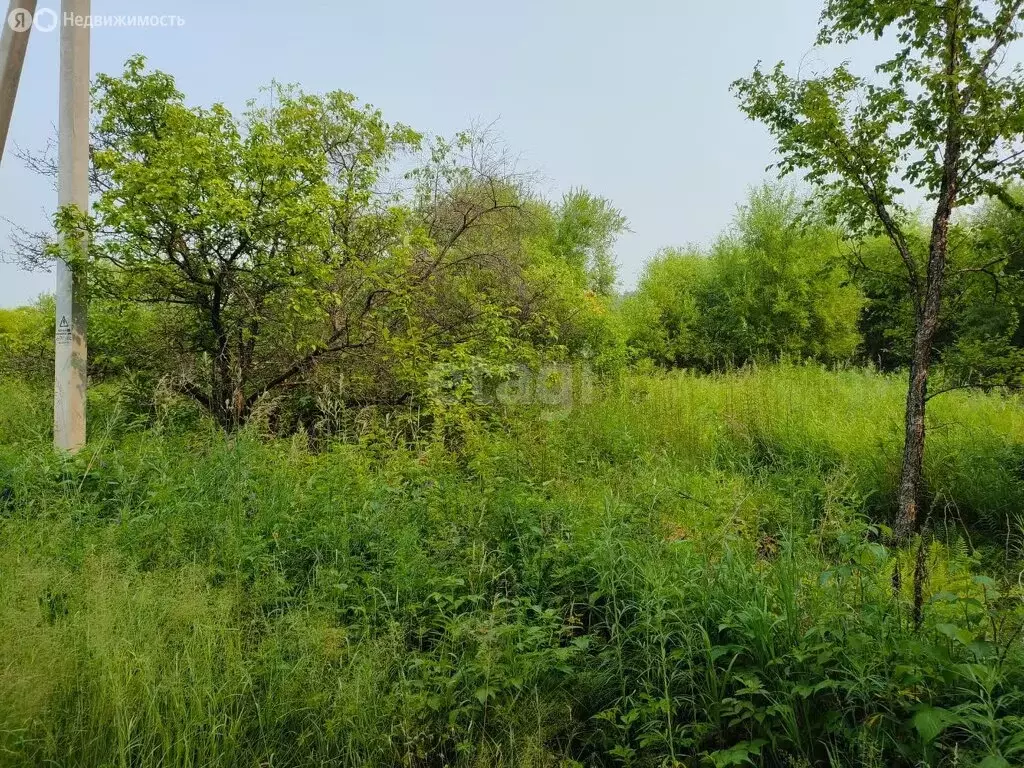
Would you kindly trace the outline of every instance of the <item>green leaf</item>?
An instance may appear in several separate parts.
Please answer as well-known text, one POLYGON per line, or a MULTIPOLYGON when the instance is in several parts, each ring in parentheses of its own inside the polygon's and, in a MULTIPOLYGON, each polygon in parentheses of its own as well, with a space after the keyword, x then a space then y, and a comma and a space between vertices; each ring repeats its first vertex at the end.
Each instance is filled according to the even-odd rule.
POLYGON ((763 738, 741 742, 727 749, 713 752, 709 755, 716 768, 726 768, 745 764, 754 765, 752 757, 760 754, 762 748, 767 742, 763 738))
POLYGON ((975 639, 973 634, 957 625, 949 623, 939 623, 935 625, 937 631, 955 641, 965 646, 969 646, 975 639))
POLYGON ((494 698, 497 694, 497 689, 486 686, 478 688, 475 692, 475 697, 479 700, 481 704, 485 704, 490 699, 494 698))
POLYGON ((912 723, 925 743, 931 743, 950 725, 959 721, 958 717, 948 710, 938 707, 925 706, 914 715, 912 723))
POLYGON ((983 640, 975 640, 968 645, 968 648, 975 656, 978 660, 995 657, 998 653, 998 648, 991 642, 983 640))

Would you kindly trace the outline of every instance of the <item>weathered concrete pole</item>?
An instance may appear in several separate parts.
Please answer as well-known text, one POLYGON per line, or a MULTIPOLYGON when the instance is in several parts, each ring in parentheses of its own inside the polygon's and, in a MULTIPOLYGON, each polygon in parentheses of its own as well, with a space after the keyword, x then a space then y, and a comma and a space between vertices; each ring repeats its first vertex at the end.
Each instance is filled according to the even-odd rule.
MULTIPOLYGON (((90 26, 76 21, 90 16, 90 0, 62 0, 60 59, 58 204, 62 208, 72 204, 84 213, 89 211, 89 94, 90 72, 90 26)), ((84 264, 58 261, 56 271, 56 338, 54 421, 54 443, 57 448, 74 453, 84 445, 86 438, 87 342, 87 319, 84 264)), ((88 245, 83 239, 71 236, 64 246, 67 254, 81 253, 88 245)))
POLYGON ((3 26, 0 35, 0 162, 3 156, 31 30, 37 0, 10 0, 7 14, 0 22, 3 26))

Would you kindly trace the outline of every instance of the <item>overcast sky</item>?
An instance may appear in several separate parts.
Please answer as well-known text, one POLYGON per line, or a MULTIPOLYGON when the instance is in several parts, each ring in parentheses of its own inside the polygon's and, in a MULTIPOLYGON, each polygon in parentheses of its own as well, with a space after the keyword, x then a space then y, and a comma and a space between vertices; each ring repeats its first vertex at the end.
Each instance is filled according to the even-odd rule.
MULTIPOLYGON (((93 14, 177 14, 185 26, 162 28, 99 28, 93 31, 93 71, 117 73, 128 56, 142 51, 153 66, 172 74, 192 104, 222 102, 237 110, 269 80, 298 83, 311 92, 344 89, 381 108, 388 120, 401 121, 429 134, 449 134, 475 123, 497 121, 496 129, 526 167, 539 173, 551 198, 579 185, 612 200, 629 218, 631 231, 617 247, 623 283, 630 286, 644 262, 661 246, 708 241, 727 224, 749 187, 762 181, 773 156, 765 129, 744 119, 728 89, 730 81, 749 73, 758 60, 798 62, 811 49, 821 0, 629 0, 521 0, 498 7, 445 0, 286 0, 93 0, 93 14)), ((58 82, 58 32, 34 32, 8 144, 40 149, 56 131, 58 82)), ((56 205, 50 181, 32 176, 9 151, 0 168, 0 216, 39 229, 56 205)), ((22 304, 51 289, 51 276, 26 274, 9 264, 0 264, 0 307, 22 304)), ((58 0, 39 0, 39 8, 58 8, 58 0)), ((0 222, 0 236, 6 249, 8 227, 0 222)))

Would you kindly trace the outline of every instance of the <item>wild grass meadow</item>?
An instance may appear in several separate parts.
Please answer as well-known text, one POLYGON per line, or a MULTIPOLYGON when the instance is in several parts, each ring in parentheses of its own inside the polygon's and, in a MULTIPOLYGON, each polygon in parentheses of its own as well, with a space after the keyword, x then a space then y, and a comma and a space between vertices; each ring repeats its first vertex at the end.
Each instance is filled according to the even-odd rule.
MULTIPOLYGON (((689 3, 575 9, 564 16, 520 3, 477 35, 481 14, 405 8, 247 9, 175 31, 241 29, 207 65, 209 44, 174 41, 155 69, 140 52, 113 73, 79 72, 92 28, 136 17, 62 13, 61 146, 16 149, 29 171, 54 178, 63 204, 42 232, 13 212, 5 258, 22 270, 59 268, 58 293, 0 313, 0 768, 1011 768, 1024 765, 1024 73, 1024 0, 827 0, 791 65, 754 64, 804 12, 775 3, 713 4, 720 24, 689 3), (413 128, 336 85, 360 85, 363 73, 396 112, 420 116, 500 104, 521 75, 524 103, 509 124, 557 147, 560 193, 489 125, 443 135, 413 128), (703 101, 718 88, 770 136, 767 145, 703 101), (313 91, 290 83, 289 44, 316 55, 313 91), (229 51, 262 33, 281 54, 251 66, 229 51), (751 185, 728 222, 719 198, 751 185), (280 61, 279 81, 241 93, 280 61), (737 71, 727 42, 741 43, 750 63, 737 71), (691 51, 674 23, 714 51, 691 51)), ((34 3, 16 2, 0 48, 0 119, 10 115, 12 72, 34 3)), ((4 262, 19 285, 1 301, 30 302, 27 277, 4 262)))
POLYGON ((340 439, 321 447, 304 435, 281 439, 262 434, 259 418, 235 435, 186 407, 158 409, 144 425, 129 419, 113 386, 93 397, 94 441, 74 459, 50 451, 47 399, 25 384, 4 381, 0 417, 0 764, 13 766, 604 765, 1012 765, 1024 758, 1022 604, 1024 414, 1015 398, 949 393, 933 403, 928 473, 932 501, 918 545, 894 551, 884 543, 900 458, 902 379, 865 371, 781 366, 714 376, 679 373, 632 376, 551 419, 522 413, 466 434, 458 452, 429 438, 396 440, 370 422, 352 422, 340 439))

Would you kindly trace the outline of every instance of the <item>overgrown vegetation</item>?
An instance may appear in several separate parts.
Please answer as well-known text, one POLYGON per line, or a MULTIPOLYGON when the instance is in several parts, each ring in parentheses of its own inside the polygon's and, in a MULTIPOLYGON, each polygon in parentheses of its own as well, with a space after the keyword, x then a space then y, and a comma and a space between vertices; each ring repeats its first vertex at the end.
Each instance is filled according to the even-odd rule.
POLYGON ((788 75, 782 62, 766 73, 758 66, 752 75, 733 84, 744 113, 766 125, 776 140, 783 174, 801 170, 821 194, 824 215, 856 236, 884 236, 899 255, 898 271, 913 307, 899 519, 896 534, 903 539, 912 533, 922 501, 928 384, 943 303, 965 273, 950 263, 951 230, 957 210, 990 196, 1016 207, 1010 189, 1024 175, 1024 158, 1019 148, 1024 136, 1018 108, 1024 98, 1024 69, 1012 61, 1024 32, 1021 0, 948 0, 938 3, 899 3, 856 0, 827 0, 820 17, 818 45, 845 45, 857 40, 887 40, 892 46, 868 77, 855 74, 848 63, 811 78, 788 75), (930 211, 926 246, 915 250, 905 203, 907 187, 926 194, 930 211))
POLYGON ((928 470, 934 500, 920 545, 898 551, 887 547, 876 519, 894 498, 899 466, 900 382, 879 374, 787 367, 713 377, 671 375, 631 379, 560 421, 507 415, 510 432, 476 432, 457 454, 431 438, 396 445, 372 422, 353 428, 329 450, 311 454, 306 439, 269 439, 256 422, 232 437, 189 410, 167 408, 142 431, 107 388, 93 397, 94 441, 74 460, 49 453, 46 403, 25 385, 4 384, 3 511, 0 520, 0 762, 11 765, 434 765, 740 765, 1013 765, 1021 759, 1022 595, 1014 574, 1024 546, 1024 487, 1019 474, 1024 418, 1016 401, 975 394, 939 402, 928 470))
MULTIPOLYGON (((500 368, 587 350, 595 359, 621 357, 602 316, 615 279, 610 247, 627 222, 606 200, 576 189, 554 204, 541 198, 492 136, 470 133, 430 142, 407 126, 387 123, 379 111, 340 91, 320 96, 273 84, 268 90, 272 108, 252 103, 241 118, 221 106, 190 107, 169 74, 148 70, 142 57, 134 57, 119 77, 100 75, 95 86, 92 187, 97 199, 89 217, 65 209, 56 216, 60 232, 87 230, 91 244, 85 264, 97 310, 123 313, 128 306, 147 345, 133 369, 195 400, 227 428, 243 425, 263 398, 287 398, 346 378, 345 397, 361 403, 401 406, 422 393, 434 363, 500 368)), ((15 244, 16 256, 30 265, 63 255, 47 234, 21 233, 15 244)), ((300 398, 289 400, 288 427, 309 415, 300 398)), ((56 174, 53 158, 29 156, 28 161, 45 173, 56 174)))
MULTIPOLYGON (((634 292, 620 292, 614 249, 628 221, 612 202, 581 188, 550 201, 487 132, 431 139, 341 91, 320 95, 274 84, 242 113, 188 104, 170 76, 133 57, 120 75, 97 78, 92 136, 93 210, 57 212, 55 231, 89 247, 70 261, 89 290, 89 445, 74 457, 51 450, 54 301, 0 313, 0 766, 191 768, 210 766, 681 766, 1006 768, 1024 763, 1024 472, 1022 232, 1019 71, 993 76, 1024 20, 1024 2, 901 4, 831 0, 823 17, 822 43, 896 31, 900 54, 876 72, 883 85, 839 69, 824 78, 792 81, 780 67, 736 84, 744 110, 774 130, 785 170, 808 169, 809 192, 772 183, 753 190, 732 224, 712 245, 665 249, 648 263, 634 292), (930 222, 905 209, 897 179, 939 200, 930 222)), ((68 257, 49 233, 18 233, 14 248, 23 264, 68 257)), ((41 173, 56 172, 47 156, 23 155, 41 173)))
POLYGON ((829 363, 851 361, 861 341, 857 326, 862 299, 844 267, 841 232, 802 218, 804 205, 791 191, 781 187, 764 187, 752 192, 749 203, 740 209, 733 229, 718 240, 707 254, 698 249, 664 251, 647 265, 636 292, 627 301, 623 311, 628 323, 629 344, 635 356, 649 359, 661 365, 713 370, 760 361, 811 359, 829 363))

